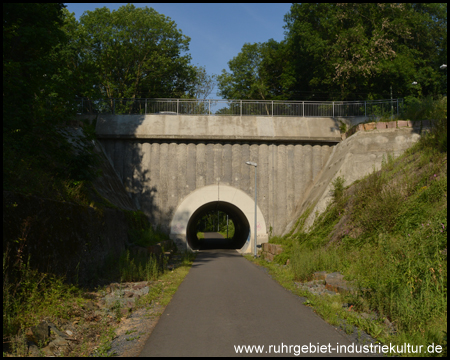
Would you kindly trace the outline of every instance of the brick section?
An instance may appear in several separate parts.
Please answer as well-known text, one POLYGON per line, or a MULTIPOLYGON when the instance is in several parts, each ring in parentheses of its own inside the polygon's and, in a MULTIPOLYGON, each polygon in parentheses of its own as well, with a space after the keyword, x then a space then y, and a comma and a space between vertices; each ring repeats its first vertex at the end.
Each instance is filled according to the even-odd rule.
POLYGON ((283 251, 283 249, 281 245, 267 243, 263 243, 261 249, 262 249, 261 253, 261 257, 266 260, 269 261, 273 261, 275 255, 281 254, 283 251))
POLYGON ((364 130, 374 130, 376 127, 376 123, 372 123, 374 122, 370 123, 364 124, 364 130))
POLYGON ((396 121, 393 121, 385 123, 387 124, 387 128, 395 128, 397 127, 397 123, 396 121))

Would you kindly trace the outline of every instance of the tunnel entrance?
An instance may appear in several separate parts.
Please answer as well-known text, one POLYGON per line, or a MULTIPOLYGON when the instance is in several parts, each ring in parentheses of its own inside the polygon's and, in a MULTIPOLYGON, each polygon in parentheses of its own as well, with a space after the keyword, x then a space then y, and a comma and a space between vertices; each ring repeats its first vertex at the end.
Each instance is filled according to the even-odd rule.
POLYGON ((195 250, 214 249, 240 249, 245 245, 250 233, 250 226, 246 217, 242 211, 237 207, 230 203, 222 201, 212 201, 201 206, 193 213, 188 222, 186 230, 186 239, 191 249, 195 250), (229 230, 228 238, 222 238, 216 235, 218 230, 225 234, 224 227, 224 220, 228 214, 229 225, 233 223, 234 229, 233 235, 229 230), (205 233, 204 239, 197 233, 205 233), (211 230, 216 231, 213 233, 205 230, 211 230), (214 223, 208 223, 208 219, 214 223))

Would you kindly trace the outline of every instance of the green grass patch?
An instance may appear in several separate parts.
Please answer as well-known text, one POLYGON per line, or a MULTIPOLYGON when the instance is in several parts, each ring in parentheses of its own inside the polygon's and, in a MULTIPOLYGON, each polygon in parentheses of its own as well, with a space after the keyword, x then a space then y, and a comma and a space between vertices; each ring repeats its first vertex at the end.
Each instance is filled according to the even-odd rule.
POLYGON ((345 319, 349 330, 353 324, 384 343, 420 345, 427 346, 432 343, 446 346, 447 312, 447 182, 446 121, 437 119, 431 132, 423 134, 418 142, 397 159, 388 154, 382 163, 381 170, 373 172, 365 178, 346 188, 343 187, 343 179, 337 178, 333 183, 333 201, 324 213, 317 217, 311 228, 307 231, 302 227, 311 210, 300 217, 290 233, 283 237, 272 237, 269 242, 283 245, 284 253, 274 258, 281 264, 289 257, 290 265, 286 267, 256 259, 259 264, 267 267, 274 278, 287 288, 298 294, 308 298, 307 305, 311 306, 331 324, 336 324, 338 319, 345 319), (292 285, 294 281, 309 281, 315 271, 342 272, 347 280, 353 280, 359 289, 358 295, 348 295, 331 298, 302 293, 292 285), (363 319, 356 314, 363 312, 377 314, 377 320, 363 319), (341 305, 344 301, 353 304, 352 311, 343 311, 341 305), (395 329, 395 334, 385 326, 384 321, 392 324, 395 329))

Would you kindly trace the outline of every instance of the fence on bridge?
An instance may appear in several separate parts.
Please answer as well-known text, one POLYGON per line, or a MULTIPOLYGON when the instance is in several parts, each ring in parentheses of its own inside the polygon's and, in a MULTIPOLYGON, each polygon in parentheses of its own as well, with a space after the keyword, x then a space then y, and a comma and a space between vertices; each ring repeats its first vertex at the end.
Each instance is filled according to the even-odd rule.
POLYGON ((359 101, 297 101, 253 100, 224 100, 202 99, 121 99, 93 100, 82 98, 75 101, 76 110, 78 114, 115 114, 119 115, 132 114, 165 114, 188 115, 221 115, 244 116, 250 115, 257 116, 284 116, 307 117, 334 117, 381 116, 398 115, 403 104, 403 99, 394 99, 359 101))

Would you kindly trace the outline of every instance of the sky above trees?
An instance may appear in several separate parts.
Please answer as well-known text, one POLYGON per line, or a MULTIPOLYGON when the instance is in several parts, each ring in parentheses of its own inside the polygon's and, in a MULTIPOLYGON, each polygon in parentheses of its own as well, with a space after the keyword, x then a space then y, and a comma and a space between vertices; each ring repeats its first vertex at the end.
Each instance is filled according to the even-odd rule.
MULTIPOLYGON (((223 69, 228 69, 227 63, 232 57, 237 55, 245 43, 264 42, 271 38, 280 41, 284 38, 284 15, 288 13, 291 5, 287 3, 275 3, 224 4, 172 3, 153 3, 149 4, 135 4, 136 7, 151 7, 161 14, 165 15, 175 22, 183 34, 190 37, 189 52, 192 57, 193 65, 205 67, 207 74, 220 74, 223 69)), ((74 13, 76 20, 87 10, 91 11, 105 6, 111 10, 115 10, 126 4, 116 3, 66 3, 67 10, 74 13)), ((208 98, 222 98, 216 94, 217 87, 208 98)))

